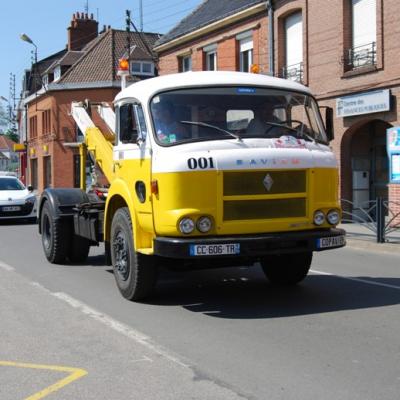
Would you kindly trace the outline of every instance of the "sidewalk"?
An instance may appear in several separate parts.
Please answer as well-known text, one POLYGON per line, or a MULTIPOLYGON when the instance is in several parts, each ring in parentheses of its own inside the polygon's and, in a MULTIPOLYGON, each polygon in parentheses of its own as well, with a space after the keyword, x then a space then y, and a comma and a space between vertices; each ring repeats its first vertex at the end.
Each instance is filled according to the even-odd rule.
POLYGON ((377 243, 376 238, 376 233, 369 229, 365 225, 354 223, 342 223, 338 227, 345 230, 346 232, 347 247, 362 250, 395 254, 397 253, 400 257, 400 229, 397 230, 387 235, 385 243, 377 243))

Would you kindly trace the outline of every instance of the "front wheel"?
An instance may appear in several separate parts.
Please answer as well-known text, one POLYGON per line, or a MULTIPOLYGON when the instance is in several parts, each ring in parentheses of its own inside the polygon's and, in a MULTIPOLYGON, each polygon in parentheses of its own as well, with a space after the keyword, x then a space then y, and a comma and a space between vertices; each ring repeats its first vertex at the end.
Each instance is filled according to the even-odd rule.
POLYGON ((111 232, 111 257, 115 279, 118 287, 124 298, 135 301, 141 300, 149 296, 153 291, 157 278, 157 268, 153 256, 144 255, 135 251, 133 243, 133 234, 131 217, 128 208, 124 207, 116 211, 112 221, 111 232))
POLYGON ((312 256, 312 252, 307 252, 303 253, 299 253, 279 255, 275 255, 264 257, 261 261, 261 265, 265 275, 271 283, 281 285, 294 285, 302 281, 307 275, 311 266, 312 256))

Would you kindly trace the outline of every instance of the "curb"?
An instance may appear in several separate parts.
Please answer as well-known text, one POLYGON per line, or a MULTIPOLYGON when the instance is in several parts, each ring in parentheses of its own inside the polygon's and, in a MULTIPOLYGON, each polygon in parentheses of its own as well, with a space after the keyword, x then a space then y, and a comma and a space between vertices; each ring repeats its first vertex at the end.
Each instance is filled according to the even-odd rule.
POLYGON ((361 250, 374 253, 390 254, 391 255, 400 256, 400 243, 377 243, 370 241, 357 239, 353 239, 346 237, 346 246, 343 248, 349 248, 353 250, 361 250))

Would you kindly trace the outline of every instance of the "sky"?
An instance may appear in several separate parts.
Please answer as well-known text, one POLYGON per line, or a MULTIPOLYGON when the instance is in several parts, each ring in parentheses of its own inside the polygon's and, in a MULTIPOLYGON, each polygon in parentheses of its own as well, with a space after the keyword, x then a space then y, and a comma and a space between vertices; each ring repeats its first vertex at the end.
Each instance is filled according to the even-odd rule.
MULTIPOLYGON (((132 18, 138 29, 140 25, 139 18, 139 0, 4 0, 0 0, 0 95, 9 99, 10 83, 10 73, 15 74, 16 86, 16 96, 19 97, 24 69, 30 68, 33 46, 19 38, 20 34, 24 33, 28 35, 37 46, 39 60, 65 48, 67 41, 67 28, 70 24, 72 14, 76 12, 84 12, 87 2, 89 10, 99 22, 99 31, 105 24, 117 29, 125 29, 125 11, 130 9, 132 18)), ((166 33, 203 1, 201 0, 142 0, 143 6, 143 27, 146 32, 166 33)), ((0 99, 3 109, 8 105, 0 99)))

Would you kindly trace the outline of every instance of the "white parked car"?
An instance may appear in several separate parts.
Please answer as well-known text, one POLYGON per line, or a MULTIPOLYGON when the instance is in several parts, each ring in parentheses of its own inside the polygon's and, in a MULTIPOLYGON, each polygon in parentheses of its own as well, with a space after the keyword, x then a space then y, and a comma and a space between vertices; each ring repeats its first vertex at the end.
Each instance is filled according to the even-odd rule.
POLYGON ((29 186, 27 188, 17 177, 10 175, 0 175, 0 220, 11 219, 27 219, 31 221, 36 221, 37 215, 37 203, 35 194, 33 192, 33 188, 29 186))

